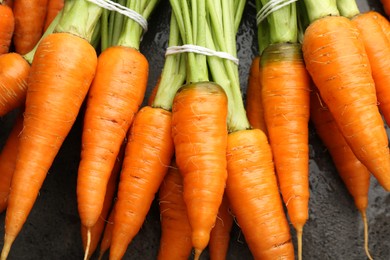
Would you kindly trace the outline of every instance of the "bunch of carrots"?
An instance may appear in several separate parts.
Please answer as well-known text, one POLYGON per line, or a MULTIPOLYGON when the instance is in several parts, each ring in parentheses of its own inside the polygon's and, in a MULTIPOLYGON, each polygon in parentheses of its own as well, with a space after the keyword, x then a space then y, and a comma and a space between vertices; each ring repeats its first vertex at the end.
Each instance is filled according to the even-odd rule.
POLYGON ((142 39, 148 28, 147 23, 158 6, 159 0, 125 0, 109 1, 75 0, 0 0, 0 116, 5 116, 16 109, 17 117, 0 155, 0 212, 5 211, 4 241, 0 259, 7 259, 33 208, 47 174, 79 115, 83 119, 76 187, 81 241, 85 260, 95 256, 121 260, 139 232, 154 201, 159 201, 161 233, 157 259, 201 259, 208 247, 211 259, 226 259, 234 219, 241 230, 254 259, 303 259, 305 254, 304 227, 310 219, 309 198, 316 191, 309 188, 309 121, 329 151, 340 177, 353 198, 364 224, 364 249, 368 258, 372 259, 369 247, 367 214, 369 185, 371 173, 385 191, 390 191, 390 158, 386 122, 390 122, 390 98, 387 94, 390 65, 390 21, 376 11, 360 13, 355 0, 315 0, 285 1, 283 6, 276 8, 273 0, 255 0, 256 11, 260 14, 257 23, 258 54, 250 69, 245 103, 241 91, 236 38, 247 1, 243 0, 171 0, 168 48, 161 74, 147 105, 143 106, 149 79, 149 62, 141 51, 142 39))

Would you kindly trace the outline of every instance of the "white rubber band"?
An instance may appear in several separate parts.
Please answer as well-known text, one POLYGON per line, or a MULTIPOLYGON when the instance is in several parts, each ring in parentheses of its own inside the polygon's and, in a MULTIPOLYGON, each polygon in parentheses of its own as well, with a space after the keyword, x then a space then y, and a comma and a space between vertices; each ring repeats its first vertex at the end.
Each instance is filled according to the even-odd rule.
POLYGON ((230 54, 225 52, 221 52, 206 48, 206 47, 188 44, 184 44, 186 45, 178 46, 171 46, 167 48, 165 55, 166 56, 173 54, 188 52, 189 52, 206 55, 207 56, 213 56, 233 61, 235 64, 239 65, 239 59, 230 54))
POLYGON ((270 14, 275 11, 285 6, 297 1, 298 0, 271 0, 260 9, 256 16, 257 24, 258 25, 270 14))
POLYGON ((110 0, 86 0, 97 5, 103 8, 111 11, 115 11, 126 16, 131 19, 138 23, 143 29, 144 33, 148 30, 148 23, 146 19, 140 14, 133 10, 114 2, 110 0))

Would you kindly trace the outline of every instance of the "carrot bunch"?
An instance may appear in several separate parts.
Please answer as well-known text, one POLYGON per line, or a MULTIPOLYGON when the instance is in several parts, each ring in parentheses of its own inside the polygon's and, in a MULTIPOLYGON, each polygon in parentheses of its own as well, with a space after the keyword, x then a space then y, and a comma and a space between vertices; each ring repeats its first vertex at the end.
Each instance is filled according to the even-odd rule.
MULTIPOLYGON (((112 238, 110 248, 110 259, 121 259, 124 255, 130 243, 140 230, 157 192, 162 182, 170 164, 174 150, 171 135, 171 109, 173 97, 177 90, 184 80, 184 67, 178 65, 182 62, 180 57, 171 56, 166 58, 160 84, 153 103, 140 109, 135 115, 133 122, 128 134, 128 140, 125 151, 125 156, 120 177, 118 192, 118 199, 116 203, 115 210, 114 223, 112 229, 112 238)), ((180 38, 175 19, 171 19, 169 44, 179 44, 180 38)))
MULTIPOLYGON (((99 218, 103 207, 107 184, 119 152, 122 143, 144 98, 148 78, 149 66, 148 62, 144 56, 139 50, 139 46, 144 29, 135 21, 127 17, 120 16, 117 18, 123 20, 121 31, 118 42, 104 49, 99 55, 95 76, 87 97, 82 134, 82 142, 81 159, 78 172, 77 189, 78 208, 81 222, 87 229, 91 229, 99 218)), ((126 1, 126 6, 142 15, 146 20, 149 16, 156 4, 156 0, 137 2, 139 1, 126 1)), ((89 246, 87 242, 86 255, 88 255, 89 246)), ((125 157, 124 164, 125 169, 127 160, 125 157)), ((109 46, 103 42, 104 47, 109 46)), ((107 33, 108 28, 104 28, 107 33)))
POLYGON ((68 1, 65 6, 64 13, 55 29, 55 33, 48 35, 38 45, 30 71, 27 84, 27 93, 22 131, 19 139, 18 156, 12 181, 5 221, 5 232, 4 243, 0 259, 7 259, 11 246, 22 228, 31 210, 48 171, 65 138, 69 132, 79 112, 80 108, 95 74, 97 62, 96 51, 90 43, 94 28, 102 12, 101 8, 86 1, 68 1), (76 50, 73 46, 78 46, 76 50))
POLYGON ((310 23, 305 32, 303 42, 303 51, 306 67, 318 89, 320 94, 332 115, 342 134, 356 156, 376 178, 385 190, 390 190, 390 157, 388 145, 388 140, 383 121, 377 105, 377 97, 369 59, 359 30, 355 24, 346 17, 340 16, 336 4, 332 1, 321 1, 320 6, 316 1, 305 0, 310 23))
MULTIPOLYGON (((294 251, 289 227, 280 196, 275 173, 272 152, 266 136, 260 129, 252 129, 245 112, 239 81, 237 64, 230 60, 224 60, 212 56, 207 58, 212 78, 226 90, 230 111, 228 115, 227 122, 229 132, 228 137, 226 154, 228 175, 226 185, 226 194, 233 212, 254 257, 260 259, 271 259, 275 258, 294 259, 294 251)), ((207 32, 212 41, 207 41, 208 48, 227 53, 236 58, 236 37, 239 21, 236 17, 241 18, 240 8, 242 1, 225 5, 225 0, 214 4, 214 13, 223 10, 222 15, 218 16, 219 19, 212 19, 207 32)))

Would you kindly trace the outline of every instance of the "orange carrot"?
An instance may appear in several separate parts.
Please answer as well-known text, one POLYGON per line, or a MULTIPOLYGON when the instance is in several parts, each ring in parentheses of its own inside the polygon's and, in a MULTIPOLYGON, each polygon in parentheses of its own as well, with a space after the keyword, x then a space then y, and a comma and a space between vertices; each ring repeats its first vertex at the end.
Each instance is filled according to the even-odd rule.
MULTIPOLYGON (((151 106, 145 106, 137 113, 130 131, 126 148, 124 161, 120 179, 113 230, 110 252, 110 259, 118 259, 122 258, 129 244, 138 232, 142 225, 157 191, 167 171, 170 164, 174 149, 171 134, 171 129, 172 113, 170 112, 172 105, 172 101, 178 87, 182 85, 185 77, 183 73, 184 67, 179 65, 184 61, 178 56, 174 55, 166 58, 159 86, 154 100, 151 106)), ((171 21, 169 45, 180 43, 180 38, 177 27, 176 21, 172 15, 171 21)))
POLYGON ((0 3, 0 55, 3 54, 8 53, 10 46, 13 34, 14 33, 15 21, 14 15, 12 9, 8 6, 4 4, 0 3))
POLYGON ((226 122, 227 110, 227 98, 222 88, 215 84, 209 83, 198 83, 184 86, 176 95, 174 101, 172 111, 172 134, 175 146, 176 161, 183 176, 184 190, 184 199, 187 206, 188 216, 192 229, 192 242, 195 249, 195 257, 198 257, 208 243, 211 230, 215 223, 216 218, 221 201, 227 176, 226 165, 226 156, 227 134, 226 122))
MULTIPOLYGON (((323 99, 333 116, 342 134, 356 156, 376 178, 385 190, 390 190, 390 158, 387 135, 384 127, 384 123, 378 109, 374 83, 371 72, 369 60, 365 50, 363 41, 357 28, 349 19, 339 16, 328 16, 321 18, 312 14, 312 18, 309 11, 312 22, 304 33, 303 50, 306 66, 323 99)), ((317 11, 315 4, 310 7, 317 11)))
MULTIPOLYGON (((91 229, 91 240, 89 254, 87 257, 90 258, 96 249, 101 238, 106 225, 109 221, 107 219, 109 215, 110 211, 113 207, 113 203, 114 197, 116 193, 118 180, 117 182, 118 177, 121 167, 123 158, 124 148, 124 142, 116 160, 111 174, 108 182, 102 210, 99 218, 95 224, 91 229)), ((88 240, 87 235, 88 228, 82 225, 81 224, 81 229, 82 241, 84 250, 86 249, 88 240)))
POLYGON ((45 21, 43 29, 43 31, 47 31, 46 30, 57 15, 62 9, 64 5, 64 0, 48 0, 46 12, 45 21))
POLYGON ((227 157, 228 163, 228 177, 226 186, 226 190, 230 204, 235 215, 239 226, 243 232, 247 243, 255 259, 294 259, 294 249, 291 238, 289 226, 284 211, 278 188, 270 146, 264 133, 258 129, 251 130, 243 130, 230 133, 228 139, 227 157))
POLYGON ((157 258, 160 260, 182 259, 184 260, 190 257, 192 247, 191 234, 191 227, 188 220, 187 209, 183 197, 183 180, 175 162, 173 161, 160 187, 159 192, 160 219, 161 221, 161 235, 159 249, 157 258))
POLYGON ((210 260, 222 260, 226 259, 227 254, 230 240, 230 233, 233 223, 233 218, 230 212, 228 199, 225 193, 219 209, 218 216, 215 225, 212 230, 210 236, 210 241, 208 246, 209 248, 210 260))
POLYGON ((68 2, 71 6, 56 27, 57 32, 45 37, 39 45, 30 70, 23 127, 19 143, 18 157, 12 182, 8 207, 6 211, 4 244, 0 259, 6 259, 9 253, 12 244, 20 231, 32 208, 47 173, 65 138, 69 132, 77 116, 95 73, 97 61, 96 52, 89 42, 93 29, 101 14, 101 7, 85 1, 68 2), (81 24, 79 19, 84 19, 88 16, 88 22, 81 24), (78 46, 75 50, 74 46, 78 46))
POLYGON ((13 9, 15 20, 15 28, 14 32, 13 41, 15 47, 15 51, 20 54, 23 55, 27 53, 32 50, 42 36, 43 32, 44 20, 45 20, 47 5, 48 0, 19 0, 14 2, 13 9))
POLYGON ((252 61, 248 79, 247 91, 246 96, 246 110, 248 119, 252 127, 260 129, 266 133, 266 127, 264 118, 263 103, 262 105, 261 92, 260 67, 260 56, 256 56, 252 61))
POLYGON ((20 106, 24 103, 26 94, 27 84, 27 79, 30 69, 30 65, 22 56, 17 53, 9 53, 0 55, 0 116, 3 116, 12 110, 20 106))
MULTIPOLYGON (((82 224, 88 228, 93 228, 101 213, 104 200, 105 189, 122 142, 144 98, 148 78, 149 64, 145 57, 139 50, 142 31, 142 27, 131 19, 127 18, 118 44, 105 49, 99 56, 96 74, 87 98, 83 129, 81 159, 78 172, 77 189, 78 209, 82 224)), ((134 10, 139 13, 150 13, 156 2, 145 1, 142 5, 144 9, 134 10)), ((127 1, 127 5, 134 5, 134 1, 127 1)), ((88 245, 85 252, 88 256, 88 245)))
POLYGON ((124 255, 128 245, 141 227, 150 207, 156 193, 163 179, 173 153, 173 145, 170 134, 171 120, 171 113, 163 109, 157 109, 146 106, 137 113, 130 131, 129 139, 126 147, 124 160, 121 173, 116 208, 110 254, 110 259, 120 259, 124 255), (139 160, 138 154, 142 154, 142 160, 139 160), (157 146, 154 144, 161 144, 157 146))
POLYGON ((113 206, 111 210, 106 224, 104 228, 104 232, 101 240, 98 259, 102 259, 105 253, 110 247, 112 239, 112 234, 115 215, 115 207, 116 201, 114 201, 113 206))
POLYGON ((6 209, 8 202, 8 197, 9 195, 11 182, 15 167, 17 156, 17 151, 19 139, 19 135, 23 127, 23 116, 22 112, 20 112, 3 148, 0 154, 0 212, 2 212, 6 209))
POLYGON ((282 44, 273 44, 264 50, 262 57, 261 69, 262 79, 262 96, 265 120, 276 169, 277 177, 284 202, 287 207, 289 217, 292 224, 296 230, 298 239, 299 257, 301 254, 302 229, 308 218, 309 186, 309 153, 308 136, 309 106, 310 102, 309 95, 309 77, 305 67, 300 49, 300 44, 282 44))
POLYGON ((333 117, 325 105, 316 89, 314 89, 311 94, 310 113, 311 119, 315 127, 316 131, 331 155, 334 163, 339 174, 353 198, 356 206, 360 213, 361 213, 365 229, 365 249, 367 256, 371 259, 368 248, 368 231, 366 213, 368 202, 368 196, 370 180, 370 173, 367 169, 356 157, 340 132, 335 122, 333 117))

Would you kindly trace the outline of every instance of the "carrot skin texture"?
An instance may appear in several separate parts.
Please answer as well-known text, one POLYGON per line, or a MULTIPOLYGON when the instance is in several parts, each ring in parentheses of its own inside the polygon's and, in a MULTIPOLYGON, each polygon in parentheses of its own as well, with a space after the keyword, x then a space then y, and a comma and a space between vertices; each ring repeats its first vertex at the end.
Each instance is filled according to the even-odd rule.
POLYGON ((191 234, 191 227, 188 220, 187 211, 183 196, 183 182, 182 177, 177 167, 176 163, 173 162, 166 175, 159 189, 159 201, 161 225, 161 233, 160 244, 157 259, 162 260, 187 260, 190 256, 192 247, 191 234))
POLYGON ((124 160, 120 177, 118 193, 118 199, 116 203, 114 223, 110 253, 110 259, 121 259, 125 253, 129 244, 138 232, 142 225, 163 179, 168 169, 174 150, 171 134, 171 112, 162 109, 145 106, 138 112, 130 129, 130 133, 126 147, 124 160))
POLYGON ((209 250, 210 260, 222 260, 226 259, 228 251, 230 239, 230 234, 233 224, 233 217, 230 212, 229 205, 227 197, 225 192, 221 205, 219 209, 218 215, 215 226, 213 228, 210 235, 209 250))
POLYGON ((264 111, 261 96, 261 90, 260 67, 260 56, 256 56, 252 61, 248 78, 248 82, 246 96, 246 113, 249 121, 252 127, 255 128, 260 129, 266 133, 267 133, 264 117, 264 111))
POLYGON ((233 212, 240 227, 243 232, 246 241, 252 254, 255 259, 294 259, 294 249, 291 238, 290 230, 284 210, 281 198, 279 192, 274 167, 271 148, 264 133, 258 129, 243 130, 230 133, 228 137, 227 158, 228 175, 226 187, 226 192, 233 212))
POLYGON ((14 125, 0 154, 0 212, 3 212, 7 206, 10 189, 11 182, 15 167, 16 163, 18 146, 19 140, 19 135, 23 127, 23 116, 21 112, 16 120, 14 125))
POLYGON ((384 123, 378 109, 374 83, 368 58, 365 51, 363 41, 357 28, 350 20, 344 17, 326 17, 313 22, 306 30, 303 42, 303 50, 306 66, 323 99, 333 116, 342 134, 356 156, 376 178, 385 190, 390 191, 390 158, 387 135, 384 127, 384 123))
POLYGON ((328 150, 331 156, 336 168, 346 187, 354 199, 355 205, 359 211, 366 211, 368 203, 368 195, 370 179, 370 173, 367 169, 356 157, 340 132, 331 113, 322 101, 317 91, 313 90, 311 94, 311 120, 315 127, 317 133, 328 150))
POLYGON ((12 9, 8 6, 4 4, 0 4, 0 55, 7 53, 8 53, 14 31, 15 25, 15 20, 14 15, 12 9))
POLYGON ((106 187, 112 170, 116 161, 121 145, 136 114, 143 100, 148 80, 148 63, 145 57, 135 49, 126 47, 116 46, 108 48, 99 55, 96 74, 88 94, 83 126, 81 159, 78 172, 77 187, 78 208, 82 224, 87 227, 92 227, 98 219, 102 210, 106 187))
MULTIPOLYGON (((88 258, 90 258, 95 251, 98 245, 105 227, 109 220, 107 220, 109 216, 110 211, 113 206, 114 197, 116 193, 117 187, 117 181, 119 174, 121 168, 124 150, 124 146, 123 144, 119 153, 114 166, 107 185, 106 193, 104 198, 104 202, 101 214, 99 218, 95 224, 91 229, 91 241, 88 258)), ((88 228, 82 225, 81 226, 81 231, 84 253, 87 246, 87 234, 88 228)))
POLYGON ((300 48, 300 44, 273 44, 265 49, 262 56, 261 72, 262 76, 262 98, 264 110, 264 116, 268 132, 269 140, 272 150, 278 180, 283 199, 287 207, 290 220, 294 227, 298 230, 302 228, 308 218, 309 186, 309 157, 308 130, 310 98, 310 91, 309 76, 305 68, 300 48))
POLYGON ((20 231, 31 210, 48 171, 64 140, 71 128, 74 122, 94 76, 97 62, 96 52, 92 46, 85 40, 73 35, 65 33, 49 34, 39 45, 29 74, 23 130, 20 136, 18 158, 11 186, 11 191, 5 221, 5 239, 3 251, 9 247, 20 231), (73 46, 78 46, 77 51, 73 46))
POLYGON ((32 50, 40 39, 43 33, 43 28, 46 15, 47 5, 48 0, 19 0, 14 2, 13 9, 15 20, 15 27, 14 31, 13 40, 16 52, 22 55, 27 53, 32 50))
POLYGON ((192 241, 196 257, 200 254, 208 244, 211 230, 215 223, 218 212, 222 199, 227 176, 226 163, 227 129, 226 119, 227 113, 227 97, 221 87, 216 84, 208 82, 200 82, 202 83, 188 84, 183 87, 176 93, 173 104, 172 113, 172 134, 175 146, 176 162, 183 177, 184 193, 184 198, 187 208, 187 212, 190 224, 192 228, 192 241))
POLYGON ((375 83, 376 94, 379 104, 379 109, 384 116, 386 122, 390 122, 390 93, 388 90, 388 82, 390 82, 390 60, 387 58, 390 57, 390 42, 383 30, 382 26, 378 22, 380 14, 374 11, 362 13, 352 18, 352 22, 359 28, 360 35, 363 40, 365 48, 372 72, 372 76, 375 83))
POLYGON ((0 116, 3 116, 14 109, 21 106, 25 101, 26 94, 27 90, 27 80, 30 69, 30 65, 22 56, 17 53, 7 53, 0 56, 0 116))
POLYGON ((46 30, 59 12, 61 11, 64 6, 64 1, 66 0, 48 0, 46 13, 44 26, 43 28, 43 32, 47 31, 46 30))

